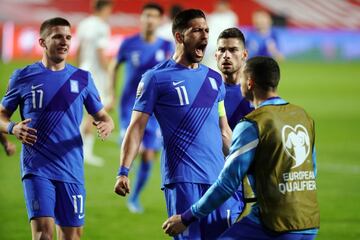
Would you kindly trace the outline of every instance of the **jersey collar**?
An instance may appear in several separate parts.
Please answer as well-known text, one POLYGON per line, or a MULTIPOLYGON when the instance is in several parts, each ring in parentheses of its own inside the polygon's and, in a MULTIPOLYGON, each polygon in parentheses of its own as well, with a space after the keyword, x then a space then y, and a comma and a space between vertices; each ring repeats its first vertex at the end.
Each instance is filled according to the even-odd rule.
POLYGON ((288 102, 282 99, 282 98, 278 96, 276 97, 272 97, 267 99, 260 104, 259 107, 270 105, 278 105, 287 104, 288 102))

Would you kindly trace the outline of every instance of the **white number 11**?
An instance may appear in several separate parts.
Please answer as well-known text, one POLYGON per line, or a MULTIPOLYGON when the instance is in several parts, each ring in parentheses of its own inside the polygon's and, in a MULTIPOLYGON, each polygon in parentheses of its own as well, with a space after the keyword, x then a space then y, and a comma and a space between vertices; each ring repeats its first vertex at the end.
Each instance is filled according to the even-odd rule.
POLYGON ((177 91, 180 103, 180 105, 188 105, 189 103, 188 95, 186 90, 185 86, 181 86, 179 87, 175 87, 176 91, 177 91))

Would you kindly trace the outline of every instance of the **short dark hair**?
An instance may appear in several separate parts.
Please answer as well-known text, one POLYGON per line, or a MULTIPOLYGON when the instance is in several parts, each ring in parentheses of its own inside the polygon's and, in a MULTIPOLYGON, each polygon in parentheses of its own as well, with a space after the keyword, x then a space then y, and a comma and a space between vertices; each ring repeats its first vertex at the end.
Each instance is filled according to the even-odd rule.
POLYGON ((245 48, 245 39, 244 35, 238 28, 234 27, 230 28, 228 28, 222 31, 218 37, 217 41, 219 41, 221 39, 235 38, 239 40, 239 41, 243 43, 243 44, 245 48))
POLYGON ((68 20, 65 19, 60 17, 56 17, 47 20, 42 23, 40 27, 40 36, 43 38, 45 38, 49 33, 50 28, 56 26, 66 26, 71 27, 71 26, 68 20))
POLYGON ((172 33, 175 34, 175 32, 182 32, 188 28, 188 22, 196 18, 202 18, 206 19, 204 12, 198 9, 188 9, 178 13, 175 17, 173 21, 172 28, 172 33))
POLYGON ((103 9, 105 7, 113 4, 112 0, 95 0, 93 7, 95 11, 99 11, 103 9))
POLYGON ((170 20, 171 19, 173 20, 178 13, 182 11, 183 11, 183 7, 177 4, 173 5, 172 5, 169 11, 170 20))
POLYGON ((162 6, 156 3, 151 2, 146 4, 145 4, 142 9, 142 11, 146 10, 147 9, 154 9, 158 11, 159 11, 160 15, 162 16, 164 14, 164 10, 162 6))
POLYGON ((246 63, 245 67, 244 72, 250 74, 250 76, 260 88, 267 91, 270 90, 275 90, 277 87, 280 80, 280 69, 278 63, 273 59, 269 57, 259 56, 258 57, 254 57, 247 60, 246 63))

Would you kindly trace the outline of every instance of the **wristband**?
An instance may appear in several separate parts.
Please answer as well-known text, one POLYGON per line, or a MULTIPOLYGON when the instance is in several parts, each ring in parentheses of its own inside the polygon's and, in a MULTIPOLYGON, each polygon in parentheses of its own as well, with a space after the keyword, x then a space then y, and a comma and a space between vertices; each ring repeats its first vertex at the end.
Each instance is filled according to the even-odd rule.
POLYGON ((197 220, 198 220, 193 214, 191 210, 191 208, 189 208, 189 209, 181 214, 181 219, 182 223, 186 226, 188 226, 193 222, 197 220))
POLYGON ((130 169, 126 167, 122 166, 121 166, 118 171, 118 174, 116 175, 121 176, 126 176, 127 178, 130 169))
POLYGON ((16 124, 15 122, 10 122, 7 128, 7 130, 8 134, 9 134, 13 135, 12 130, 13 132, 13 129, 16 124))

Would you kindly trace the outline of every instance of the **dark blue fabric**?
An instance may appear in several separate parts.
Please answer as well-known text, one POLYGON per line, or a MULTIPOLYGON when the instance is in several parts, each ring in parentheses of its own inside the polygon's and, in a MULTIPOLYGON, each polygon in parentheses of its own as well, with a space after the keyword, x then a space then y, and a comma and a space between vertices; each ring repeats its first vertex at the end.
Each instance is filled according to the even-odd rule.
POLYGON ((312 240, 316 238, 316 234, 311 234, 289 233, 277 233, 270 231, 266 229, 261 225, 256 223, 245 217, 242 221, 236 223, 220 236, 219 239, 226 240, 235 240, 239 239, 254 240, 312 240))

